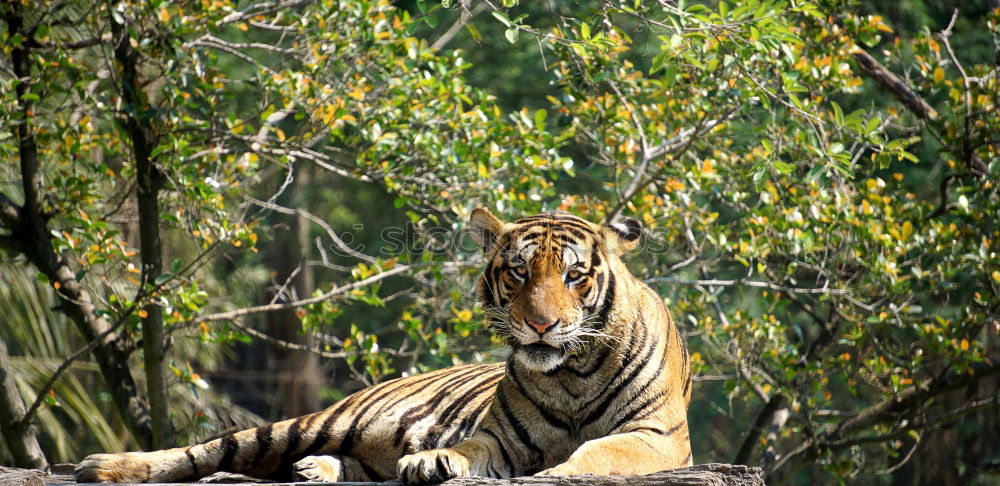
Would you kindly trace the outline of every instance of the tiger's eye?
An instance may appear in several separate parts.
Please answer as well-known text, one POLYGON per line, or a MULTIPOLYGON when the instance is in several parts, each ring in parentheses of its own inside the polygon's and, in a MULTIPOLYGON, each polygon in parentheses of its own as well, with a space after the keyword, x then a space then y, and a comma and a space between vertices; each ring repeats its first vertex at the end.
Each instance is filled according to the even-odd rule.
POLYGON ((580 277, 581 275, 582 274, 578 271, 576 270, 572 270, 568 272, 567 276, 569 280, 574 280, 580 277))
POLYGON ((523 265, 514 268, 515 273, 516 273, 521 276, 525 276, 527 273, 527 267, 523 265))

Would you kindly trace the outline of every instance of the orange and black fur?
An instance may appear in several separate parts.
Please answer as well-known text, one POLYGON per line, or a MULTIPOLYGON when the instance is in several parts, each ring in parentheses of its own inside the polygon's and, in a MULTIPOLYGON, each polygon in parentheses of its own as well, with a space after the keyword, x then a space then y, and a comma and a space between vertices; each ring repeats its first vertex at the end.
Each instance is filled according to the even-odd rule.
POLYGON ((161 451, 91 455, 76 467, 77 481, 163 482, 195 479, 220 470, 262 477, 331 481, 383 480, 398 477, 408 483, 435 482, 458 476, 508 477, 535 474, 643 474, 690 465, 692 461, 686 412, 691 390, 689 359, 682 337, 657 294, 630 274, 619 257, 637 243, 642 229, 635 219, 601 227, 564 212, 547 213, 504 224, 483 208, 473 211, 469 228, 486 253, 488 262, 477 286, 490 326, 509 343, 513 352, 506 363, 461 366, 395 380, 365 389, 320 412, 229 435, 204 444, 161 451))

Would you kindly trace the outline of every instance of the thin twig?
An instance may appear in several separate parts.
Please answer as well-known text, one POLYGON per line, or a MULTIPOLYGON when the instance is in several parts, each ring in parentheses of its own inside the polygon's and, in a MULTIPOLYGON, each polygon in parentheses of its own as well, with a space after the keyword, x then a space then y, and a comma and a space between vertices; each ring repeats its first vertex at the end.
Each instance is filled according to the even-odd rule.
POLYGON ((841 295, 849 295, 850 291, 845 289, 825 288, 811 288, 789 287, 776 284, 771 282, 746 279, 702 279, 698 280, 694 279, 685 279, 673 277, 653 277, 644 280, 645 283, 672 283, 685 285, 704 286, 741 286, 771 289, 771 290, 802 294, 818 294, 841 295))

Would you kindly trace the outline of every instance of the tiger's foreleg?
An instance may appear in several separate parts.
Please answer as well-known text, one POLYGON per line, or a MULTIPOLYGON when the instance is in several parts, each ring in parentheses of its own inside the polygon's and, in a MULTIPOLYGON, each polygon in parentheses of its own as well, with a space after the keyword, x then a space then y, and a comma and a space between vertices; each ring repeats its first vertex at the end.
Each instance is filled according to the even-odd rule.
POLYGON ((496 433, 481 430, 469 439, 446 449, 435 449, 422 451, 402 457, 397 464, 397 474, 399 479, 407 484, 422 484, 443 482, 451 478, 473 476, 496 478, 507 478, 515 476, 520 472, 512 459, 513 452, 508 452, 496 433))
POLYGON ((686 421, 669 429, 662 429, 658 427, 644 428, 625 433, 614 434, 585 442, 564 462, 537 474, 563 476, 581 474, 614 475, 640 475, 689 466, 693 463, 686 421))

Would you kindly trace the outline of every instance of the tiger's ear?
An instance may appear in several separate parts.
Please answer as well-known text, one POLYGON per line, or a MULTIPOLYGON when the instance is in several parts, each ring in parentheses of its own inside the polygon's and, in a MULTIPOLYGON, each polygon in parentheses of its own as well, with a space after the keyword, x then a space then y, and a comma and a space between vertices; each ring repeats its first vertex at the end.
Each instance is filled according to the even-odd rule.
POLYGON ((485 253, 491 248, 502 231, 504 226, 502 222, 486 209, 480 207, 474 209, 471 214, 469 222, 469 229, 472 237, 485 253))
POLYGON ((629 252, 638 244, 642 231, 642 225, 638 220, 626 217, 620 221, 605 225, 604 230, 605 241, 609 252, 614 253, 623 254, 629 252))

